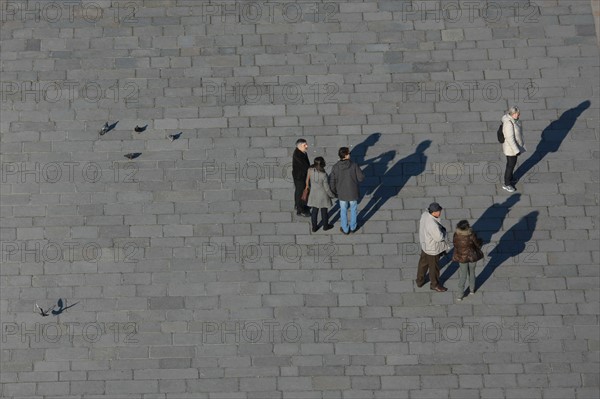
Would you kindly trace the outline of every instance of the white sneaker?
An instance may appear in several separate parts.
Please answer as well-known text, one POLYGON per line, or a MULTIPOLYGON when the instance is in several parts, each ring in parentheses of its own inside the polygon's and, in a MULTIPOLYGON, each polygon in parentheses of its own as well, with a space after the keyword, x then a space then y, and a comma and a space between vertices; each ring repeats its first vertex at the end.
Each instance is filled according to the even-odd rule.
POLYGON ((509 185, 510 186, 502 186, 503 189, 511 193, 516 191, 517 190, 513 187, 509 185))

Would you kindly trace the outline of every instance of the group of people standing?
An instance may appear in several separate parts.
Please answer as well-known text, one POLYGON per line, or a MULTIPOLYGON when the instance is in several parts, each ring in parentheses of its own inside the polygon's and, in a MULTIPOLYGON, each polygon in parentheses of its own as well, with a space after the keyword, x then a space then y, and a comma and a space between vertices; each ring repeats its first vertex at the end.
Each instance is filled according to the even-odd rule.
MULTIPOLYGON (((358 228, 357 214, 358 210, 359 185, 364 179, 364 175, 359 166, 350 159, 350 151, 348 147, 341 147, 338 152, 339 160, 333 167, 330 176, 325 171, 326 164, 323 157, 316 157, 312 166, 307 155, 308 145, 306 139, 297 139, 294 152, 292 172, 295 188, 295 208, 298 216, 311 217, 312 231, 316 232, 319 228, 317 221, 319 210, 321 214, 323 230, 329 230, 334 227, 329 222, 328 210, 332 204, 332 199, 338 198, 340 210, 341 231, 344 235, 354 233, 358 228), (351 213, 348 220, 348 209, 351 213)), ((433 202, 421 216, 419 226, 419 240, 422 247, 415 282, 419 288, 424 285, 426 272, 429 272, 430 289, 440 293, 448 290, 439 281, 439 261, 450 249, 446 230, 440 222, 441 213, 443 209, 439 203, 433 202)), ((476 292, 475 265, 484 256, 481 248, 482 242, 473 230, 467 220, 460 220, 457 225, 453 238, 453 253, 452 260, 459 263, 459 279, 457 300, 462 300, 465 296, 465 283, 469 280, 469 296, 476 292)), ((525 151, 520 114, 518 107, 510 107, 502 118, 501 130, 503 135, 502 148, 507 160, 502 189, 512 193, 516 191, 514 173, 518 156, 525 151)))
MULTIPOLYGON (((439 282, 439 260, 450 250, 445 227, 439 222, 443 208, 437 202, 433 202, 421 216, 419 230, 419 238, 421 246, 421 253, 418 265, 416 283, 419 288, 425 284, 425 273, 429 271, 430 289, 440 293, 448 290, 439 282)), ((468 277, 469 283, 469 295, 474 295, 476 291, 476 277, 475 272, 476 262, 482 259, 484 255, 481 249, 482 241, 472 229, 467 220, 462 220, 457 223, 456 230, 453 236, 453 251, 452 261, 459 263, 459 279, 457 300, 461 301, 465 296, 465 285, 468 277)), ((508 109, 502 119, 501 131, 502 135, 501 139, 503 153, 506 157, 503 189, 511 193, 516 191, 514 172, 519 154, 526 152, 520 118, 520 110, 513 106, 508 109)))
POLYGON ((322 225, 324 230, 329 230, 334 227, 329 222, 328 211, 332 204, 332 199, 338 198, 341 224, 340 231, 344 234, 350 234, 356 232, 358 228, 357 218, 358 214, 359 185, 364 179, 364 174, 357 164, 350 159, 350 151, 348 147, 341 147, 338 151, 339 161, 333 166, 330 176, 325 171, 326 164, 323 157, 316 157, 312 166, 307 155, 308 145, 305 139, 298 139, 293 155, 292 172, 295 188, 295 208, 298 216, 311 217, 312 231, 316 232, 319 228, 318 219, 318 213, 321 212, 322 225), (306 198, 302 198, 305 192, 309 193, 306 198), (348 218, 348 210, 350 210, 350 218, 348 218))
MULTIPOLYGON (((419 240, 422 247, 417 270, 416 286, 420 288, 425 284, 425 274, 429 271, 430 289, 440 293, 448 290, 439 282, 439 261, 450 249, 450 245, 447 239, 447 231, 440 221, 441 214, 443 209, 439 203, 433 202, 421 216, 419 226, 419 240)), ((469 294, 474 295, 476 288, 475 270, 476 262, 483 258, 483 253, 481 249, 482 241, 471 228, 468 220, 460 220, 457 225, 453 238, 453 251, 452 261, 459 263, 459 279, 457 300, 462 300, 465 296, 465 284, 468 277, 469 283, 469 294)))

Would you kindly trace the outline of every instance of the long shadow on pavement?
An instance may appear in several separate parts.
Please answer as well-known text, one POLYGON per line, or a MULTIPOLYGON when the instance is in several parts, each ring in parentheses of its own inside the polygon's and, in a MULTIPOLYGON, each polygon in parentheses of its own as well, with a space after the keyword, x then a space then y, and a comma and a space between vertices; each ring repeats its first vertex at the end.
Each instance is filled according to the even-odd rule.
MULTIPOLYGON (((494 234, 501 230, 504 220, 513 206, 521 199, 521 193, 516 193, 509 197, 503 203, 495 203, 486 210, 476 222, 472 225, 472 229, 482 241, 482 245, 488 244, 494 234)), ((450 279, 458 269, 459 266, 457 262, 451 262, 453 251, 452 249, 445 258, 445 261, 450 263, 439 278, 442 283, 450 279)), ((440 265, 445 264, 440 260, 440 265)))
POLYGON ((514 177, 517 181, 524 177, 531 170, 549 153, 556 152, 574 125, 577 119, 591 104, 588 99, 577 106, 566 111, 556 120, 550 123, 542 132, 541 139, 534 152, 514 173, 514 177))
POLYGON ((525 251, 527 244, 531 239, 536 227, 539 211, 533 211, 520 219, 515 225, 505 232, 494 249, 489 253, 489 260, 487 264, 480 274, 476 277, 476 285, 477 289, 483 286, 487 280, 491 277, 495 270, 509 259, 515 257, 514 262, 518 262, 517 256, 525 251))
POLYGON ((359 226, 363 226, 388 200, 398 195, 401 190, 412 176, 416 177, 423 173, 426 167, 427 159, 425 152, 431 144, 431 140, 425 140, 418 145, 415 152, 396 162, 389 170, 386 166, 392 161, 396 154, 395 151, 389 151, 381 155, 373 165, 374 171, 379 177, 379 184, 371 196, 368 203, 359 212, 358 218, 359 226))

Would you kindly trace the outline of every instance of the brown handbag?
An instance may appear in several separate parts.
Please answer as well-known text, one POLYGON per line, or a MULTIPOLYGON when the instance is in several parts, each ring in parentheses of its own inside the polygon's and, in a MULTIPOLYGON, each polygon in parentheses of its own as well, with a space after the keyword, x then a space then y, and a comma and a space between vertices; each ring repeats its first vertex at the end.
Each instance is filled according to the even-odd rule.
POLYGON ((310 175, 311 169, 309 169, 307 175, 306 181, 306 185, 304 189, 300 198, 301 200, 302 201, 306 203, 308 200, 310 189, 310 175))
POLYGON ((474 233, 472 240, 472 253, 473 261, 476 262, 485 257, 481 249, 481 241, 474 233))
POLYGON ((477 247, 473 247, 475 248, 471 248, 470 253, 471 262, 476 262, 480 260, 484 257, 484 255, 481 249, 477 247))

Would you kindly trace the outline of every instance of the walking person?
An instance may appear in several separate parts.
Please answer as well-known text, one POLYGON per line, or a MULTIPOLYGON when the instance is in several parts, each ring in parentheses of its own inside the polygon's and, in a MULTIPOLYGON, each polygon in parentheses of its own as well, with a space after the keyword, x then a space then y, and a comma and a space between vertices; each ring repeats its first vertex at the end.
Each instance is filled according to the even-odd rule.
POLYGON ((465 297, 465 284, 468 276, 469 282, 469 289, 470 295, 474 295, 476 288, 475 284, 476 280, 475 274, 476 262, 483 258, 483 253, 481 250, 482 240, 478 238, 475 232, 473 232, 468 220, 462 220, 458 222, 456 230, 453 237, 453 241, 454 251, 452 260, 459 263, 459 279, 457 300, 460 301, 465 297))
POLYGON ((292 160, 292 175, 295 188, 294 196, 296 215, 301 216, 309 217, 310 213, 305 201, 302 201, 301 196, 306 184, 307 175, 310 163, 307 153, 308 148, 308 144, 306 140, 301 138, 296 141, 296 147, 293 153, 292 160))
POLYGON ((442 208, 438 202, 432 202, 420 218, 419 231, 419 236, 420 244, 422 249, 418 265, 416 284, 420 289, 425 283, 425 273, 429 270, 430 289, 439 292, 444 292, 448 289, 439 283, 439 260, 446 252, 450 247, 447 241, 446 234, 446 229, 440 224, 440 219, 442 208))
POLYGON ((357 222, 359 191, 359 183, 364 180, 364 175, 359 166, 350 159, 350 151, 348 147, 341 147, 338 152, 339 160, 333 167, 329 180, 329 184, 332 191, 339 201, 341 226, 340 231, 344 234, 355 233, 358 227, 357 222), (348 209, 350 209, 350 221, 348 221, 348 209))
POLYGON ((505 172, 504 175, 504 182, 503 189, 511 193, 516 191, 513 173, 517 163, 517 159, 519 155, 526 151, 523 138, 522 125, 520 119, 520 110, 516 107, 510 107, 502 118, 502 130, 504 137, 504 141, 502 145, 503 152, 507 159, 505 172))
POLYGON ((316 232, 319 227, 317 221, 317 217, 320 209, 322 223, 324 232, 334 227, 329 222, 328 210, 332 204, 331 199, 335 197, 328 184, 328 177, 325 171, 326 164, 323 157, 316 157, 312 166, 309 168, 306 183, 307 188, 310 184, 310 189, 308 199, 308 206, 311 207, 311 214, 312 232, 316 232))

